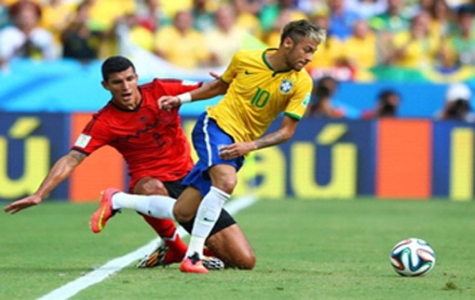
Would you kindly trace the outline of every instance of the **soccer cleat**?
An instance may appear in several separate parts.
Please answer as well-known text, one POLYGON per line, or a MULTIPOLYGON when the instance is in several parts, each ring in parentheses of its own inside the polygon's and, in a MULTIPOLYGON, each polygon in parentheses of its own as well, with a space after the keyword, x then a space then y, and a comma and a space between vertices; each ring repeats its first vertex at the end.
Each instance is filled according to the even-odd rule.
POLYGON ((190 273, 208 273, 209 271, 203 265, 202 261, 199 256, 199 255, 196 251, 192 256, 186 257, 182 262, 179 268, 181 272, 190 273))
POLYGON ((100 233, 104 228, 108 220, 120 210, 112 210, 112 196, 116 193, 121 192, 119 189, 109 188, 101 192, 101 197, 98 209, 92 215, 90 220, 90 224, 91 228, 94 233, 100 233))
POLYGON ((204 256, 202 259, 203 266, 207 269, 210 270, 221 270, 225 268, 225 266, 224 262, 220 259, 216 257, 210 256, 204 256))
POLYGON ((152 268, 154 267, 161 266, 165 267, 174 262, 179 262, 179 260, 176 261, 166 262, 165 259, 169 250, 168 246, 165 245, 160 243, 158 247, 151 254, 147 255, 136 264, 136 268, 152 268))
MULTIPOLYGON (((159 266, 165 267, 169 265, 180 261, 176 256, 170 255, 169 248, 164 244, 159 244, 156 250, 154 250, 151 254, 147 255, 136 264, 136 268, 151 268, 159 266)), ((224 262, 217 258, 209 256, 205 256, 202 260, 203 266, 209 270, 221 270, 225 268, 224 262)))

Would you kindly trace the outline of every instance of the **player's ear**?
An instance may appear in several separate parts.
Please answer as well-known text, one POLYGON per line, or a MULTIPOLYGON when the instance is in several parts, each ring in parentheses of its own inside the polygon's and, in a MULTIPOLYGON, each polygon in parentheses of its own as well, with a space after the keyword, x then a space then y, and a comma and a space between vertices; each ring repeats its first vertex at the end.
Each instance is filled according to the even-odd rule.
POLYGON ((290 49, 293 45, 293 41, 290 37, 286 37, 283 42, 283 47, 287 49, 290 49))
POLYGON ((109 90, 108 85, 109 84, 105 81, 101 81, 101 85, 102 85, 104 89, 109 90))

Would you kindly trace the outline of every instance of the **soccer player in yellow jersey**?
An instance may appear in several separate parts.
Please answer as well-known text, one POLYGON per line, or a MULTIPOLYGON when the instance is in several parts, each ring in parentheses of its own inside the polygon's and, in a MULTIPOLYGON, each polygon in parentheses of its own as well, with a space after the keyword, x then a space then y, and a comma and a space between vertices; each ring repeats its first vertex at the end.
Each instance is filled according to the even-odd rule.
POLYGON ((216 106, 209 108, 199 118, 192 133, 193 145, 199 157, 199 161, 183 182, 187 187, 177 200, 161 196, 140 196, 121 193, 104 193, 98 212, 104 212, 101 222, 104 227, 112 209, 133 209, 157 218, 168 218, 180 221, 187 221, 196 215, 187 253, 180 266, 181 272, 200 273, 207 273, 201 262, 204 244, 225 203, 230 197, 237 183, 237 173, 244 161, 244 156, 253 151, 285 142, 293 136, 299 121, 304 114, 309 101, 312 88, 312 80, 304 68, 311 60, 318 47, 326 38, 326 31, 305 20, 289 22, 283 29, 279 49, 238 51, 227 69, 219 79, 204 84, 199 88, 187 93, 176 96, 163 96, 158 101, 161 108, 167 110, 188 102, 211 98, 218 95, 225 94, 223 98, 216 106), (275 118, 283 112, 282 126, 276 131, 262 136, 275 118), (160 197, 160 202, 153 198, 160 197))

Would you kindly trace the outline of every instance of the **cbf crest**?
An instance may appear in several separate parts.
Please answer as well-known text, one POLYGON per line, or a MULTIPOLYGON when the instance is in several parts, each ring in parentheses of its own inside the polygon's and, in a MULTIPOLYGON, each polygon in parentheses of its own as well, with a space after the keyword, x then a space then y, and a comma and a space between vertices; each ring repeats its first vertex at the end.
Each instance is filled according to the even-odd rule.
POLYGON ((291 90, 294 85, 294 84, 291 80, 287 79, 283 79, 280 86, 279 90, 284 94, 288 94, 291 90))

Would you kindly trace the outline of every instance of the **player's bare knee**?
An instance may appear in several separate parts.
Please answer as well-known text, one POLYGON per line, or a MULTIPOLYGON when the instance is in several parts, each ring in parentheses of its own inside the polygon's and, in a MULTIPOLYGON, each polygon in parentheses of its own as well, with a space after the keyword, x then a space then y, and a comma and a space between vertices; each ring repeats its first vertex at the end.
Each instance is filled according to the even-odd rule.
POLYGON ((193 214, 186 214, 174 213, 174 218, 175 216, 176 221, 181 222, 187 222, 191 220, 194 216, 193 214))
POLYGON ((173 210, 173 213, 176 220, 176 221, 181 222, 187 222, 191 220, 195 215, 195 213, 191 211, 183 209, 176 205, 175 206, 173 210))
POLYGON ((242 259, 237 267, 242 270, 251 270, 255 267, 256 261, 256 257, 254 253, 252 252, 247 252, 249 253, 245 253, 242 257, 242 259))
POLYGON ((162 182, 156 179, 152 178, 144 178, 143 180, 139 180, 139 181, 134 189, 134 193, 136 194, 147 195, 168 195, 167 189, 166 188, 162 182))
POLYGON ((227 177, 229 178, 224 178, 220 180, 216 183, 215 187, 228 194, 232 194, 235 187, 237 183, 237 179, 235 178, 227 177))

